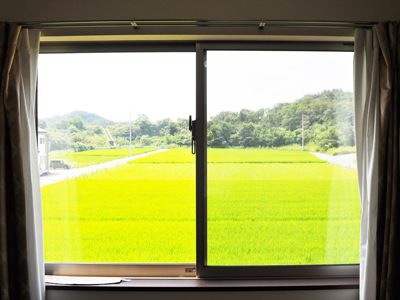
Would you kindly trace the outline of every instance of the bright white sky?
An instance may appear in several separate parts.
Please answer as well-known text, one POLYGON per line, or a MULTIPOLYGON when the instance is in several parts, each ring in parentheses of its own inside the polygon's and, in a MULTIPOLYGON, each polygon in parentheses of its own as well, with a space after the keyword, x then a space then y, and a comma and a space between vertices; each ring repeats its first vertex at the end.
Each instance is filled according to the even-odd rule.
MULTIPOLYGON (((40 54, 39 59, 39 119, 68 113, 77 110, 91 112, 114 121, 129 121, 129 111, 132 111, 132 121, 140 114, 146 114, 152 122, 166 118, 177 119, 195 115, 195 53, 97 53, 95 54, 40 54)), ((353 92, 353 52, 317 52, 209 51, 207 55, 207 85, 208 117, 214 116, 221 111, 239 111, 243 108, 254 110, 272 107, 276 102, 292 102, 306 95, 321 92, 327 89, 341 88, 345 91, 353 92)))

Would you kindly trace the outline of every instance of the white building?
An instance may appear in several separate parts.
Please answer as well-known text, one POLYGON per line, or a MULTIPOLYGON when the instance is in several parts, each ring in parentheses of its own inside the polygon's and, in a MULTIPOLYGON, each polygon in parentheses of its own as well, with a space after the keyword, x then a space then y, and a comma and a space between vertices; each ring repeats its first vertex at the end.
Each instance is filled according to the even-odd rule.
POLYGON ((48 133, 44 129, 38 128, 38 156, 39 166, 40 176, 49 172, 49 153, 48 133))

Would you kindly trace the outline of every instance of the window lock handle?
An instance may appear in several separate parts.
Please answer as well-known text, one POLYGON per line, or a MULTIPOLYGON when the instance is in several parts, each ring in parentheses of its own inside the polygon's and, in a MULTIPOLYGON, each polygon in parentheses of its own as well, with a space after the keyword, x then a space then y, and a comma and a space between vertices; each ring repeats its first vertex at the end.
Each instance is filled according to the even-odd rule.
POLYGON ((189 119, 189 131, 193 132, 192 133, 191 142, 191 153, 194 155, 196 152, 196 121, 194 120, 192 120, 192 116, 190 114, 189 119))

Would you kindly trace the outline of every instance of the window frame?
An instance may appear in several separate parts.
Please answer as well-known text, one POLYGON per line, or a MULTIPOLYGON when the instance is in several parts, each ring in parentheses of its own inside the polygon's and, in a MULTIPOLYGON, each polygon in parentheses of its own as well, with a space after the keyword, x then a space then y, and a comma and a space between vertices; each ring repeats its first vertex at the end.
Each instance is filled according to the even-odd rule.
MULTIPOLYGON (((131 277, 196 277, 195 267, 196 263, 161 263, 157 264, 151 263, 75 263, 45 262, 45 275, 76 276, 108 276, 131 277)), ((43 42, 40 46, 39 54, 76 53, 84 53, 131 52, 195 52, 195 43, 167 43, 151 42, 147 43, 129 42, 43 42)), ((36 118, 38 115, 38 101, 36 101, 36 118)), ((37 100, 40 100, 36 94, 37 100)))
POLYGON ((322 42, 314 43, 294 42, 274 43, 198 43, 196 46, 196 90, 196 128, 197 132, 196 147, 196 228, 197 245, 196 247, 197 253, 196 264, 197 276, 201 278, 269 278, 273 279, 282 278, 322 278, 345 277, 359 277, 359 264, 319 265, 284 265, 276 266, 272 265, 260 266, 207 266, 207 83, 207 51, 211 50, 268 51, 339 51, 353 52, 353 43, 326 43, 322 42))
POLYGON ((184 42, 167 43, 151 42, 147 43, 129 42, 46 42, 41 45, 40 53, 83 53, 116 52, 196 52, 196 263, 190 264, 131 264, 101 263, 45 263, 45 275, 68 275, 146 277, 175 276, 179 277, 220 278, 266 278, 270 279, 309 278, 359 278, 359 264, 334 265, 258 266, 207 266, 207 71, 205 65, 207 58, 207 51, 212 50, 269 51, 339 51, 354 52, 354 43, 346 41, 340 42, 274 42, 184 42))

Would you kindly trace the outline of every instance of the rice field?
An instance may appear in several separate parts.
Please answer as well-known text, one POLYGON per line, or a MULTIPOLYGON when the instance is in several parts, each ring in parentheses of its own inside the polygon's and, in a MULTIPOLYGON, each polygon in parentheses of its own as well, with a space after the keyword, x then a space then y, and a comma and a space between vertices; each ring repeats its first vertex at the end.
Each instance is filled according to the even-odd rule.
MULTIPOLYGON (((208 149, 208 234, 208 264, 213 265, 339 264, 359 262, 359 232, 360 208, 355 170, 328 164, 308 153, 300 152, 258 149, 208 149)), ((172 263, 195 262, 195 158, 188 149, 173 149, 135 160, 128 164, 79 178, 67 180, 42 187, 45 248, 45 261, 50 262, 119 262, 142 263, 172 263)))
MULTIPOLYGON (((278 150, 254 149, 214 149, 212 148, 207 150, 207 159, 208 163, 326 163, 326 162, 314 156, 307 152, 278 150)), ((163 152, 156 155, 152 155, 129 162, 132 163, 195 163, 195 155, 191 155, 191 150, 182 148, 178 149, 174 149, 171 151, 163 152)))
MULTIPOLYGON (((65 159, 69 163, 75 163, 78 165, 75 167, 79 168, 102 163, 129 156, 131 151, 128 149, 106 149, 104 150, 91 150, 79 152, 73 152, 65 153, 57 155, 51 155, 49 159, 65 159)), ((156 148, 132 148, 132 155, 150 152, 156 150, 156 148)))

